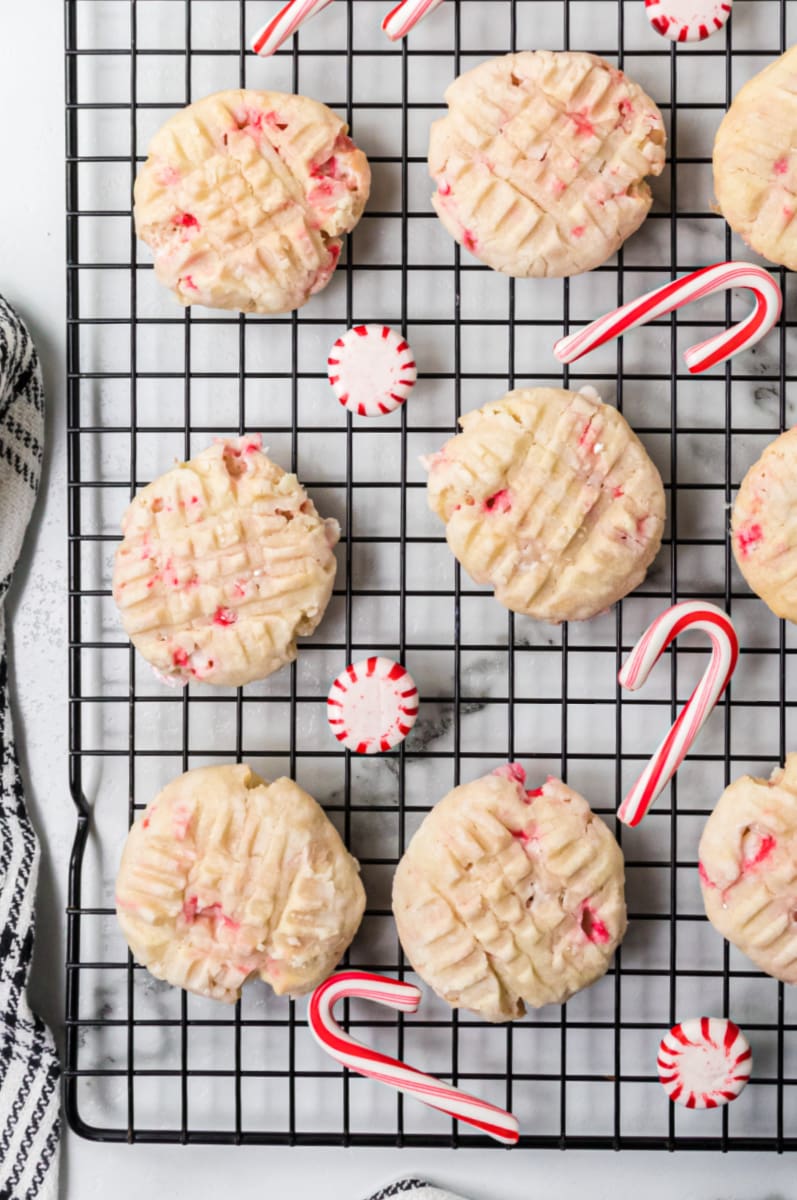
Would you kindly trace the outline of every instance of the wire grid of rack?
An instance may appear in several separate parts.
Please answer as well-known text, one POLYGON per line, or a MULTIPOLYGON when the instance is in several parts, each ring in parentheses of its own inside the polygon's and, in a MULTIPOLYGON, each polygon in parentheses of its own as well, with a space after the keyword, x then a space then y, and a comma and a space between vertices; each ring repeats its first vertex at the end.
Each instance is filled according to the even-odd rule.
POLYGON ((727 506, 745 468, 792 417, 787 359, 794 327, 789 277, 784 319, 767 343, 698 381, 686 374, 679 351, 738 311, 731 296, 673 316, 560 372, 549 350, 556 336, 664 280, 713 260, 751 256, 710 209, 712 133, 737 86, 794 40, 797 5, 789 0, 738 1, 728 32, 696 47, 673 47, 648 29, 641 0, 450 0, 400 45, 390 45, 378 29, 384 3, 338 0, 268 63, 247 52, 248 38, 266 15, 256 0, 66 0, 68 377, 71 791, 78 810, 68 909, 66 1109, 71 1126, 89 1138, 130 1141, 483 1147, 493 1143, 338 1067, 314 1048, 302 1004, 274 998, 254 983, 233 1011, 156 983, 128 954, 113 918, 113 875, 127 825, 170 776, 198 763, 246 759, 268 778, 288 772, 319 798, 361 862, 370 906, 347 963, 408 977, 388 908, 391 870, 424 813, 448 788, 510 759, 563 776, 611 823, 617 803, 703 668, 702 650, 685 639, 639 697, 621 696, 615 676, 625 652, 655 613, 678 598, 712 598, 734 613, 744 650, 733 685, 674 784, 638 831, 617 830, 627 858, 630 932, 608 976, 569 1003, 498 1029, 448 1008, 427 991, 417 1018, 396 1016, 353 1001, 343 1014, 353 1034, 516 1111, 527 1148, 797 1148, 797 1066, 791 1048, 797 1017, 791 994, 726 946, 704 921, 696 879, 696 847, 702 823, 726 782, 746 770, 768 773, 790 743, 793 639, 735 575, 727 539, 727 506), (595 50, 626 69, 659 101, 669 128, 669 167, 654 185, 655 207, 641 232, 605 268, 569 281, 511 281, 482 267, 452 243, 432 213, 423 152, 449 79, 487 56, 541 46, 595 50), (171 692, 155 681, 122 637, 110 600, 109 570, 121 512, 132 494, 173 460, 201 449, 213 435, 261 430, 276 460, 298 471, 324 515, 338 515, 344 530, 335 596, 325 621, 291 668, 245 691, 171 692), (509 615, 458 571, 426 506, 418 455, 441 446, 462 412, 520 383, 595 384, 636 427, 665 476, 670 514, 664 547, 644 586, 603 618, 558 630, 509 615), (130 190, 149 136, 172 110, 213 89, 242 85, 306 92, 342 111, 374 166, 373 198, 330 287, 299 312, 275 319, 177 308, 159 288, 133 229, 130 190), (346 662, 376 650, 401 659, 417 677, 424 704, 415 732, 396 752, 366 760, 341 752, 325 728, 323 703, 329 681, 346 662), (674 1020, 704 1012, 733 1015, 752 1037, 755 1080, 733 1107, 691 1114, 669 1105, 654 1075, 657 1040, 674 1020), (390 323, 408 335, 420 367, 420 383, 402 412, 369 424, 339 410, 324 381, 325 350, 344 327, 369 320, 390 323))

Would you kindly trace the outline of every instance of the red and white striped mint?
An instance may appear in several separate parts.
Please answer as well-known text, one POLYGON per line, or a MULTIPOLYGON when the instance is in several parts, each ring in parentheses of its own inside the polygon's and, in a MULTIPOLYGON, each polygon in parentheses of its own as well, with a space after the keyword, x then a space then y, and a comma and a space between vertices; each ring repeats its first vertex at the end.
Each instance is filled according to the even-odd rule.
POLYGON ((327 718, 335 737, 351 751, 362 754, 371 754, 386 751, 403 741, 414 725, 418 710, 418 691, 412 677, 401 664, 382 656, 372 657, 350 665, 334 680, 327 698, 327 718))
POLYGON ((724 27, 731 14, 733 0, 646 0, 646 13, 651 24, 658 33, 676 42, 694 42, 704 40, 724 27))
POLYGON ((387 326, 369 325, 358 325, 349 330, 333 344, 327 361, 329 382, 342 405, 352 412, 365 417, 375 417, 394 411, 406 401, 416 381, 417 369, 411 349, 403 337, 387 326))
POLYGON ((727 1019, 703 1017, 690 1019, 675 1025, 660 1043, 657 1064, 660 1080, 670 1099, 688 1108, 708 1109, 726 1104, 737 1098, 749 1081, 752 1068, 752 1052, 746 1037, 735 1023, 727 1019))

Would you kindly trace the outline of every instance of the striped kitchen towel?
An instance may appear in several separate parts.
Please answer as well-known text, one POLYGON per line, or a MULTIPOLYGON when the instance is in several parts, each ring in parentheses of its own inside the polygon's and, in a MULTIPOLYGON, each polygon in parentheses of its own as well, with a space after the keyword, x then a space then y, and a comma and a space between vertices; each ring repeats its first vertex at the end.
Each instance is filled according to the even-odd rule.
POLYGON ((58 1191, 57 1158, 59 1135, 59 1067, 51 1032, 29 1008, 26 991, 34 940, 34 903, 40 850, 25 805, 11 722, 8 669, 5 647, 3 601, 9 587, 35 501, 40 475, 43 442, 44 400, 38 359, 27 329, 12 308, 0 296, 0 1200, 55 1200, 58 1191))
POLYGON ((407 1196, 412 1200, 462 1200, 462 1198, 444 1190, 439 1189, 424 1181, 416 1178, 405 1178, 388 1185, 368 1199, 371 1200, 393 1200, 407 1196))

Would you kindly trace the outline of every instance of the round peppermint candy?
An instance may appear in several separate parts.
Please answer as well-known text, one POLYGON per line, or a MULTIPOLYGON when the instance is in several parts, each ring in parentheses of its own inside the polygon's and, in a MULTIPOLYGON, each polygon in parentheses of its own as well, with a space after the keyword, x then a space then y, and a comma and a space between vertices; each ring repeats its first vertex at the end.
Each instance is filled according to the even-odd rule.
POLYGON ((752 1053, 746 1037, 735 1023, 727 1019, 703 1017, 688 1020, 675 1025, 660 1043, 657 1064, 660 1080, 670 1099, 688 1108, 708 1109, 720 1106, 735 1100, 749 1081, 752 1067, 752 1053))
POLYGON ((417 371, 412 352, 406 340, 388 326, 358 325, 349 330, 333 344, 328 359, 328 379, 341 404, 352 412, 365 417, 375 417, 394 411, 405 402, 416 381, 417 371))
POLYGON ((347 667, 333 682, 327 699, 327 717, 335 737, 352 751, 362 754, 371 754, 389 750, 405 738, 415 723, 418 710, 418 693, 413 679, 402 665, 384 657, 371 657, 347 667))
POLYGON ((646 10, 650 23, 657 32, 675 42, 693 42, 705 40, 724 26, 731 14, 733 0, 646 0, 646 10))

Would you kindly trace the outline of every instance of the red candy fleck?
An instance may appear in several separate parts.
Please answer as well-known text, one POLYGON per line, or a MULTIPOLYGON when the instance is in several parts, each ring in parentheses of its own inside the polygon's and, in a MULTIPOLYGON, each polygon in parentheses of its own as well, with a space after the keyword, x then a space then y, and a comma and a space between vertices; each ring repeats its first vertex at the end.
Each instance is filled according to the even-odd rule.
POLYGON ((519 763, 511 762, 494 769, 491 774, 495 776, 507 778, 520 784, 525 783, 526 777, 526 771, 519 763))
POLYGON ((711 880, 702 861, 698 863, 698 873, 703 885, 709 888, 715 888, 716 884, 711 880))
POLYGON ((250 108, 246 108, 236 113, 236 120, 238 127, 251 136, 259 137, 262 133, 264 119, 271 125, 272 123, 268 118, 274 114, 264 114, 260 111, 250 108))
POLYGON ((320 164, 311 164, 310 169, 310 176, 314 178, 327 178, 335 180, 339 180, 341 177, 339 170, 339 165, 336 157, 333 155, 320 164))
POLYGON ((592 418, 589 418, 584 427, 579 439, 578 445, 590 452, 596 444, 598 435, 596 430, 593 427, 592 418))
POLYGON ((441 179, 438 183, 438 191, 441 196, 449 196, 451 193, 451 185, 447 180, 441 179))
POLYGON ((280 131, 284 131, 287 127, 287 123, 281 121, 278 115, 275 111, 271 110, 263 116, 261 114, 260 125, 262 129, 262 121, 265 120, 266 124, 271 128, 280 131))
POLYGON ((188 229, 193 228, 199 229, 199 223, 197 218, 191 213, 184 212, 177 215, 173 220, 174 225, 188 229))
POLYGON ((184 840, 191 823, 193 815, 192 810, 184 805, 179 805, 174 809, 173 830, 173 835, 178 840, 184 840))
POLYGON ((525 845, 529 844, 532 840, 531 834, 524 830, 514 830, 510 831, 513 838, 525 845))
POLYGON ((186 275, 178 278, 178 285, 181 285, 185 288, 192 291, 197 291, 199 290, 191 275, 186 275))
POLYGON ((477 248, 477 239, 471 231, 467 229, 463 229, 462 237, 463 241, 463 246, 472 253, 475 253, 477 248))
POLYGON ((240 924, 225 914, 218 902, 201 908, 197 896, 191 896, 186 899, 183 905, 183 916, 188 923, 192 923, 198 918, 205 917, 220 921, 227 927, 236 930, 240 928, 240 924))
POLYGON ((573 121, 576 127, 576 131, 579 136, 593 136, 595 133, 595 129, 588 115, 588 109, 586 107, 577 112, 567 114, 570 120, 573 121))
POLYGON ((543 787, 539 787, 534 789, 530 789, 526 791, 527 802, 530 803, 536 798, 543 795, 544 791, 543 787))
POLYGON ((188 664, 189 656, 187 652, 183 649, 179 647, 173 651, 172 658, 173 665, 177 667, 184 667, 188 664))
POLYGON ((578 225, 571 230, 573 238, 578 239, 584 236, 586 230, 586 226, 582 225, 578 225))
POLYGON ((773 168, 775 174, 780 175, 785 175, 788 171, 789 165, 787 156, 783 156, 775 161, 773 168))
POLYGON ((167 165, 156 173, 156 181, 162 186, 173 186, 180 182, 181 174, 177 168, 167 165))
POLYGON ((319 205, 325 200, 329 199, 334 195, 335 189, 334 182, 327 179, 323 179, 311 189, 308 195, 308 200, 311 205, 319 205))
POLYGON ((777 844, 774 836, 767 834, 762 836, 759 844, 755 852, 751 857, 743 859, 742 866, 742 872, 752 870, 766 860, 773 852, 777 844))
POLYGON ((238 615, 235 610, 228 607, 220 606, 215 612, 213 618, 214 624, 227 627, 237 622, 238 615))
POLYGON ((736 535, 738 547, 743 558, 746 558, 750 553, 763 539, 764 535, 761 525, 757 523, 753 523, 742 527, 738 530, 736 535))
POLYGON ((625 493, 621 487, 617 486, 613 490, 612 494, 614 499, 618 499, 624 496, 625 493))
POLYGON ((508 489, 502 489, 484 501, 484 510, 494 513, 505 513, 510 511, 512 507, 512 502, 511 495, 508 489))
POLYGON ((610 933, 605 923, 598 918, 594 909, 588 904, 583 905, 580 919, 581 927, 588 940, 594 944, 607 944, 610 940, 610 933))

